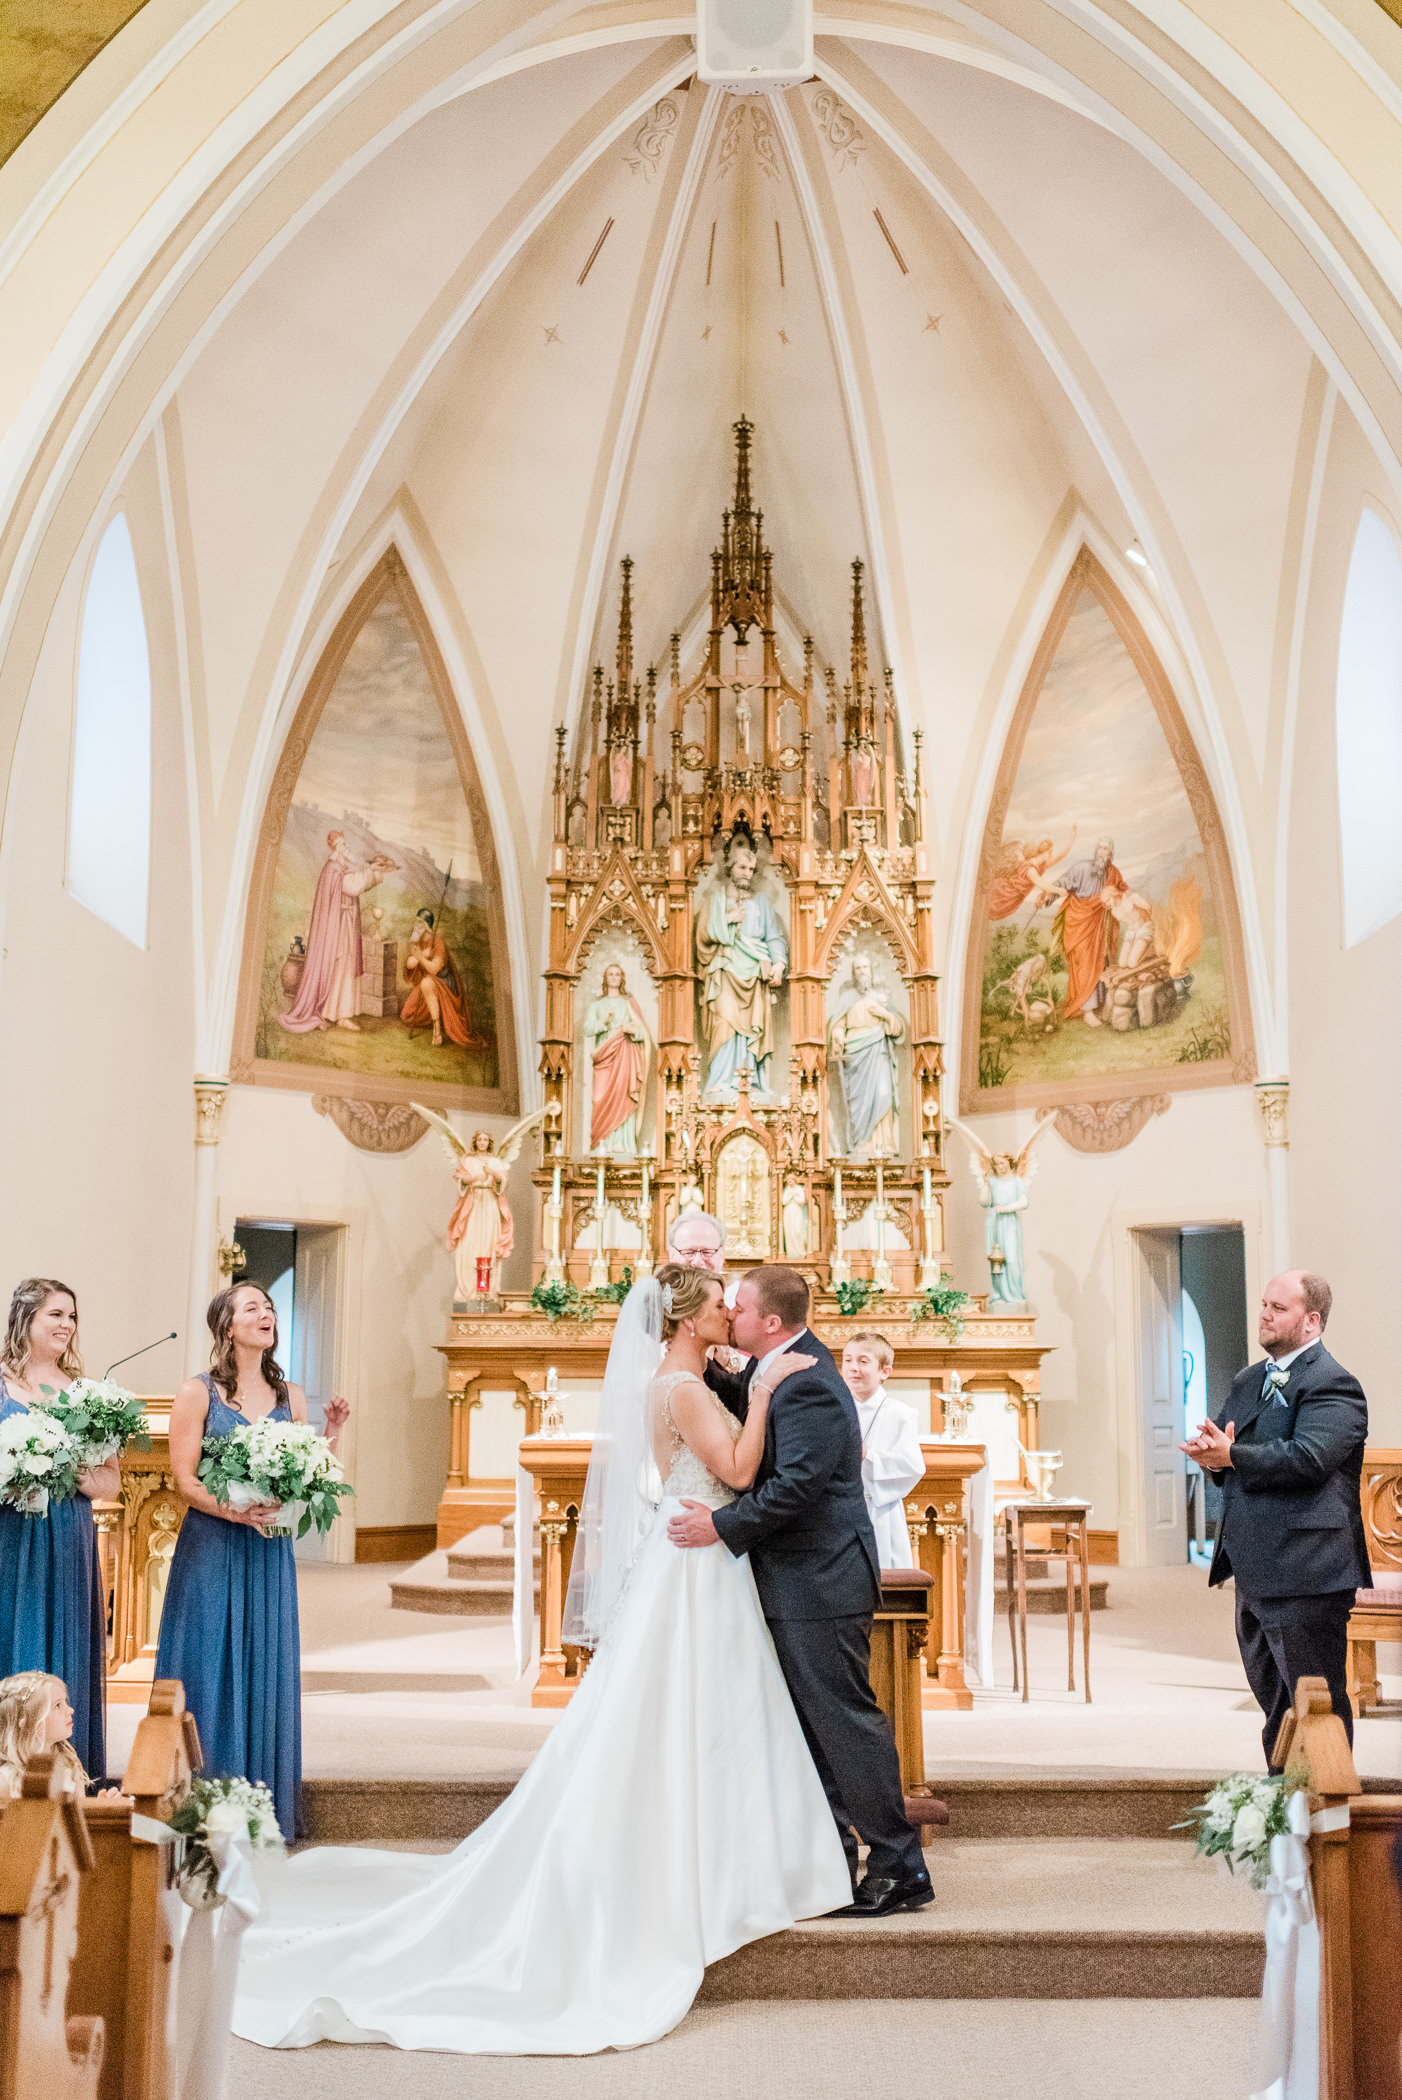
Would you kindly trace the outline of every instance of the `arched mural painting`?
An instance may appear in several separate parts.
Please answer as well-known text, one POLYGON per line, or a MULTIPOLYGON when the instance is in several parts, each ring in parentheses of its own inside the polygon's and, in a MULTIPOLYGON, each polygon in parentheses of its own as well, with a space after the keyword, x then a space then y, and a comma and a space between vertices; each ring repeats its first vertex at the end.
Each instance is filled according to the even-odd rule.
POLYGON ((257 1083, 382 1103, 426 1102, 514 1114, 517 1091, 504 927, 491 833, 463 725, 427 620, 398 555, 392 550, 355 594, 308 688, 274 780, 259 846, 245 944, 234 1077, 257 1083))
POLYGON ((1084 548, 1073 565, 1034 661, 1011 727, 984 833, 968 951, 960 1092, 962 1112, 1106 1100, 1251 1079, 1255 1069, 1238 915, 1220 817, 1168 680, 1121 594, 1098 561, 1084 548))

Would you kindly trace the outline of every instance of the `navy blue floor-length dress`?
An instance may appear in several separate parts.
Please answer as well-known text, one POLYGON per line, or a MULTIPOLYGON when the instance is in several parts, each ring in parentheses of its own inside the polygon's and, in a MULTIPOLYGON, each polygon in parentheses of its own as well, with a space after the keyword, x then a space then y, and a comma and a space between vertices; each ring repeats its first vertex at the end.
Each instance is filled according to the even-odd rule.
MULTIPOLYGON (((28 1516, 9 1506, 0 1507, 0 1677, 38 1668, 64 1681, 74 1712, 73 1746, 91 1778, 105 1777, 104 1680, 106 1661, 105 1601, 102 1595, 92 1505, 87 1495, 78 1494, 50 1503, 46 1517, 28 1516)), ((0 1373, 0 1420, 29 1409, 10 1393, 0 1373)))
MULTIPOLYGON (((191 1508, 186 1511, 171 1567, 162 1617, 155 1676, 182 1681, 186 1705, 197 1721, 207 1774, 263 1782, 273 1794, 279 1826, 289 1843, 295 1835, 301 1770, 300 1655, 295 1566, 290 1538, 266 1538, 254 1529, 191 1508)), ((204 1436, 225 1436, 247 1425, 247 1418, 226 1401, 207 1373, 203 1376, 209 1399, 204 1436)), ((289 1421, 289 1408, 280 1404, 267 1419, 289 1421)))

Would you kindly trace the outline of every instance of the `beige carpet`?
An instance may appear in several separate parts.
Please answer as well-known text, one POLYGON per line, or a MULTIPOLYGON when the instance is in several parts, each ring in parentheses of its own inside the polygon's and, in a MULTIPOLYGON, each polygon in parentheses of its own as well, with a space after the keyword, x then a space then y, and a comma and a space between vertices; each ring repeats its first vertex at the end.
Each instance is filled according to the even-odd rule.
POLYGON ((1004 2100, 1014 2091, 1032 2092, 1038 2100, 1244 2100, 1250 2088, 1258 2007, 1251 2001, 1216 2000, 1048 2002, 947 2000, 749 2003, 698 2008, 663 2041, 629 2053, 579 2059, 447 2057, 325 2045, 307 2051, 267 2052, 236 2041, 226 2100, 491 2100, 716 2100, 730 2092, 775 2100, 1004 2100))

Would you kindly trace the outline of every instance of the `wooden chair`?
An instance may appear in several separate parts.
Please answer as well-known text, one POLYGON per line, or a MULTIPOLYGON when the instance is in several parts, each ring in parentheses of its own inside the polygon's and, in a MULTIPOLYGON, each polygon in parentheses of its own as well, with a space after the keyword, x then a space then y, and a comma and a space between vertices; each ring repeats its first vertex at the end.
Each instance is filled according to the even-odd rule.
POLYGON ((27 1765, 21 1797, 8 1803, 0 1820, 0 2100, 96 2100, 103 2059, 103 2019, 70 2013, 71 1974, 79 1936, 80 1888, 93 1877, 94 1860, 81 1805, 65 1799, 66 1770, 49 1751, 27 1765))
POLYGON ((1376 1642, 1402 1642, 1402 1450, 1381 1448, 1365 1451, 1361 1485, 1361 1502, 1374 1586, 1358 1590, 1348 1626, 1347 1687, 1356 1717, 1372 1711, 1402 1711, 1402 1704, 1381 1699, 1376 1663, 1376 1642))
POLYGON ((86 1802, 87 1833, 98 1869, 83 1884, 77 1953, 70 1993, 75 2010, 102 2016, 108 2044, 97 2100, 170 2100, 175 2082, 169 2042, 176 1958, 181 1940, 181 1901, 175 1881, 184 1856, 184 1843, 142 1834, 142 1823, 161 1824, 187 1792, 192 1773, 202 1762, 194 1718, 185 1711, 182 1685, 172 1680, 154 1683, 150 1710, 138 1727, 122 1788, 132 1800, 86 1802))
POLYGON ((1402 1795, 1362 1794, 1342 1721, 1333 1713, 1326 1680, 1303 1677, 1274 1747, 1273 1763, 1309 1779, 1312 1820, 1310 1842, 1311 1879, 1320 1935, 1320 2100, 1402 2100, 1402 1894, 1399 1890, 1398 1844, 1402 1836, 1402 1795))
POLYGON ((922 1844, 928 1847, 935 1829, 948 1823, 948 1808, 925 1785, 922 1662, 930 1628, 933 1579, 923 1568, 881 1570, 881 1599, 872 1627, 870 1680, 872 1691, 891 1723, 897 1746, 907 1818, 921 1830, 922 1844))

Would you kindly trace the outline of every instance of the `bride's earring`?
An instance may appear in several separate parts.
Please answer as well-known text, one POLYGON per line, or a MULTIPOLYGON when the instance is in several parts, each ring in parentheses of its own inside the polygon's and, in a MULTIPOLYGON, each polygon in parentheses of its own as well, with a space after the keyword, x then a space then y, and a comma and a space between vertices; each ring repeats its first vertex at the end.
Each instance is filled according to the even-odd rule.
POLYGON ((694 1320, 687 1323, 687 1330, 690 1336, 695 1339, 695 1327, 694 1320))

